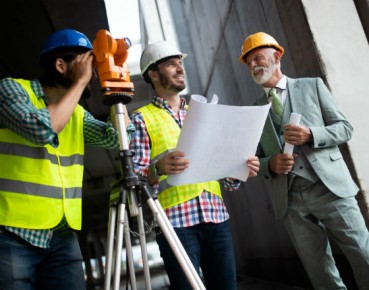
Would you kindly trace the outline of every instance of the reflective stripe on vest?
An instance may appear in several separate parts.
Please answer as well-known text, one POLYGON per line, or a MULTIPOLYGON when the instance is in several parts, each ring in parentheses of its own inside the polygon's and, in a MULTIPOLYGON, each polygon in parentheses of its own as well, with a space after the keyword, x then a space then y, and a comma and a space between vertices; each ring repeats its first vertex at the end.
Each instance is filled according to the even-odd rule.
MULTIPOLYGON (((58 160, 56 156, 49 153, 46 148, 42 147, 30 147, 22 144, 4 143, 0 141, 2 144, 0 148, 0 154, 13 155, 21 156, 30 158, 35 159, 45 159, 49 160, 52 164, 58 164, 58 160)), ((78 164, 83 165, 83 156, 79 154, 77 154, 70 156, 60 156, 59 159, 61 166, 69 166, 74 164, 78 164)))
MULTIPOLYGON (((32 143, 7 129, 0 129, 0 225, 34 229, 49 229, 54 227, 60 222, 64 215, 70 227, 76 229, 81 229, 81 215, 84 145, 83 128, 84 109, 78 105, 64 129, 58 135, 59 145, 56 149, 50 145, 40 146, 32 143)), ((38 109, 43 109, 47 107, 42 98, 38 98, 33 92, 30 81, 24 80, 14 80, 19 83, 28 95, 33 105, 38 109)))
MULTIPOLYGON (((179 127, 171 115, 166 111, 157 107, 152 104, 150 104, 137 110, 142 114, 151 142, 151 161, 158 159, 165 154, 171 149, 175 148, 180 134, 180 129, 179 127)), ((164 209, 177 205, 198 196, 205 190, 214 194, 222 198, 220 186, 218 181, 213 181, 204 183, 176 186, 171 186, 166 182, 167 176, 161 176, 159 182, 159 189, 160 193, 158 196, 159 201, 164 209)))
MULTIPOLYGON (((55 187, 44 185, 27 182, 20 181, 16 180, 0 179, 0 191, 7 191, 16 193, 33 195, 37 196, 53 198, 58 199, 63 199, 63 192, 62 188, 55 187)), ((82 198, 82 192, 81 188, 65 188, 65 198, 82 198)))

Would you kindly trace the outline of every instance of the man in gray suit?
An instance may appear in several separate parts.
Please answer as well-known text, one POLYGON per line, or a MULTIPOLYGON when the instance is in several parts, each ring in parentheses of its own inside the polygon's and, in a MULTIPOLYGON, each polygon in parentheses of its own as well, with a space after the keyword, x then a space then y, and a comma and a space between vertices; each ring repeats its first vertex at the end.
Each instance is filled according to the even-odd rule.
POLYGON ((247 65, 251 75, 256 83, 262 85, 265 92, 257 101, 257 105, 272 104, 257 151, 260 159, 260 175, 270 180, 272 187, 272 201, 277 219, 282 219, 298 254, 307 272, 314 289, 346 289, 335 264, 327 234, 337 243, 351 264, 359 289, 369 289, 369 234, 355 197, 359 189, 352 179, 338 146, 350 140, 353 129, 335 102, 329 90, 320 78, 306 78, 292 79, 285 76, 281 70, 281 60, 284 50, 273 37, 260 31, 245 39, 240 60, 247 65), (300 125, 288 124, 291 112, 302 114, 300 125), (285 142, 294 145, 293 155, 282 152, 285 142))

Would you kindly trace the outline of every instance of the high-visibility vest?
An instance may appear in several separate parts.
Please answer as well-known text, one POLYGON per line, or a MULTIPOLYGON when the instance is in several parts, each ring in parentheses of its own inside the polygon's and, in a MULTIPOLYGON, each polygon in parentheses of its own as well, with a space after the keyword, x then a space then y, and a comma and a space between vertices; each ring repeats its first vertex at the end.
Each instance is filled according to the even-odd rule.
MULTIPOLYGON (((63 130, 58 135, 59 145, 56 149, 49 145, 40 146, 30 142, 8 129, 0 129, 0 225, 31 229, 51 229, 58 225, 64 215, 71 229, 81 229, 81 214, 84 146, 83 125, 84 109, 78 105, 75 109, 69 121, 63 130)), ((47 107, 42 98, 38 98, 32 90, 30 81, 17 79, 17 81, 27 93, 34 106, 39 109, 47 107)))
MULTIPOLYGON (((151 142, 151 157, 152 162, 158 159, 168 152, 168 150, 175 148, 180 134, 180 129, 179 127, 171 115, 166 111, 157 107, 153 104, 149 104, 137 110, 142 114, 151 142)), ((220 186, 218 181, 213 181, 201 183, 176 186, 169 185, 166 181, 167 177, 164 175, 159 178, 159 193, 158 198, 161 205, 164 209, 177 205, 198 196, 205 190, 222 198, 220 186)))

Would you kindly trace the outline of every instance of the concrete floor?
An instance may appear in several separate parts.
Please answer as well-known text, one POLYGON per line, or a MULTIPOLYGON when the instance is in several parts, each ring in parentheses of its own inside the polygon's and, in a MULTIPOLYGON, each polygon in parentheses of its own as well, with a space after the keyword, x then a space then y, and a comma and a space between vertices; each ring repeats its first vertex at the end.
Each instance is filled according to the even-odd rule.
MULTIPOLYGON (((299 264, 297 263, 286 271, 280 266, 272 261, 268 260, 269 268, 260 264, 258 261, 254 261, 247 270, 248 276, 238 276, 238 290, 312 290, 307 276, 299 264)), ((166 274, 163 264, 158 265, 150 268, 150 272, 151 290, 169 290, 169 280, 166 274)), ((349 263, 341 256, 336 256, 336 261, 343 280, 349 290, 358 290, 349 263)), ((144 280, 143 270, 139 270, 136 272, 137 290, 146 290, 146 286, 144 280)), ((103 290, 103 281, 100 281, 94 285, 96 286, 88 287, 88 290, 103 290)), ((132 289, 130 285, 129 285, 128 289, 124 274, 120 284, 120 290, 132 289)))
POLYGON ((290 290, 310 290, 310 288, 304 288, 295 286, 287 285, 279 283, 266 281, 249 277, 238 283, 238 290, 290 290))
MULTIPOLYGON (((238 283, 238 290, 312 290, 309 288, 304 288, 296 286, 287 285, 279 283, 267 281, 250 277, 246 277, 238 283)), ((164 274, 151 277, 152 290, 169 290, 169 282, 168 278, 165 273, 164 274)), ((137 290, 145 290, 145 285, 143 279, 138 279, 137 284, 137 290)), ((126 286, 125 282, 122 282, 120 289, 125 290, 126 286)))

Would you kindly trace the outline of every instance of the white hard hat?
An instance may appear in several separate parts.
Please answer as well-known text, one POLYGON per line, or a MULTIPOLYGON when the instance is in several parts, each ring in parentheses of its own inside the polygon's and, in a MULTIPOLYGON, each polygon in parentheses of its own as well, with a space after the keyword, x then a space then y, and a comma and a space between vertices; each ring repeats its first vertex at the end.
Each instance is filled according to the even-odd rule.
POLYGON ((150 66, 150 65, 154 64, 163 59, 166 58, 173 56, 178 56, 182 58, 183 59, 187 57, 187 54, 185 54, 179 51, 179 50, 169 43, 165 41, 159 41, 148 45, 143 51, 141 55, 140 62, 141 75, 143 76, 147 70, 150 66))

